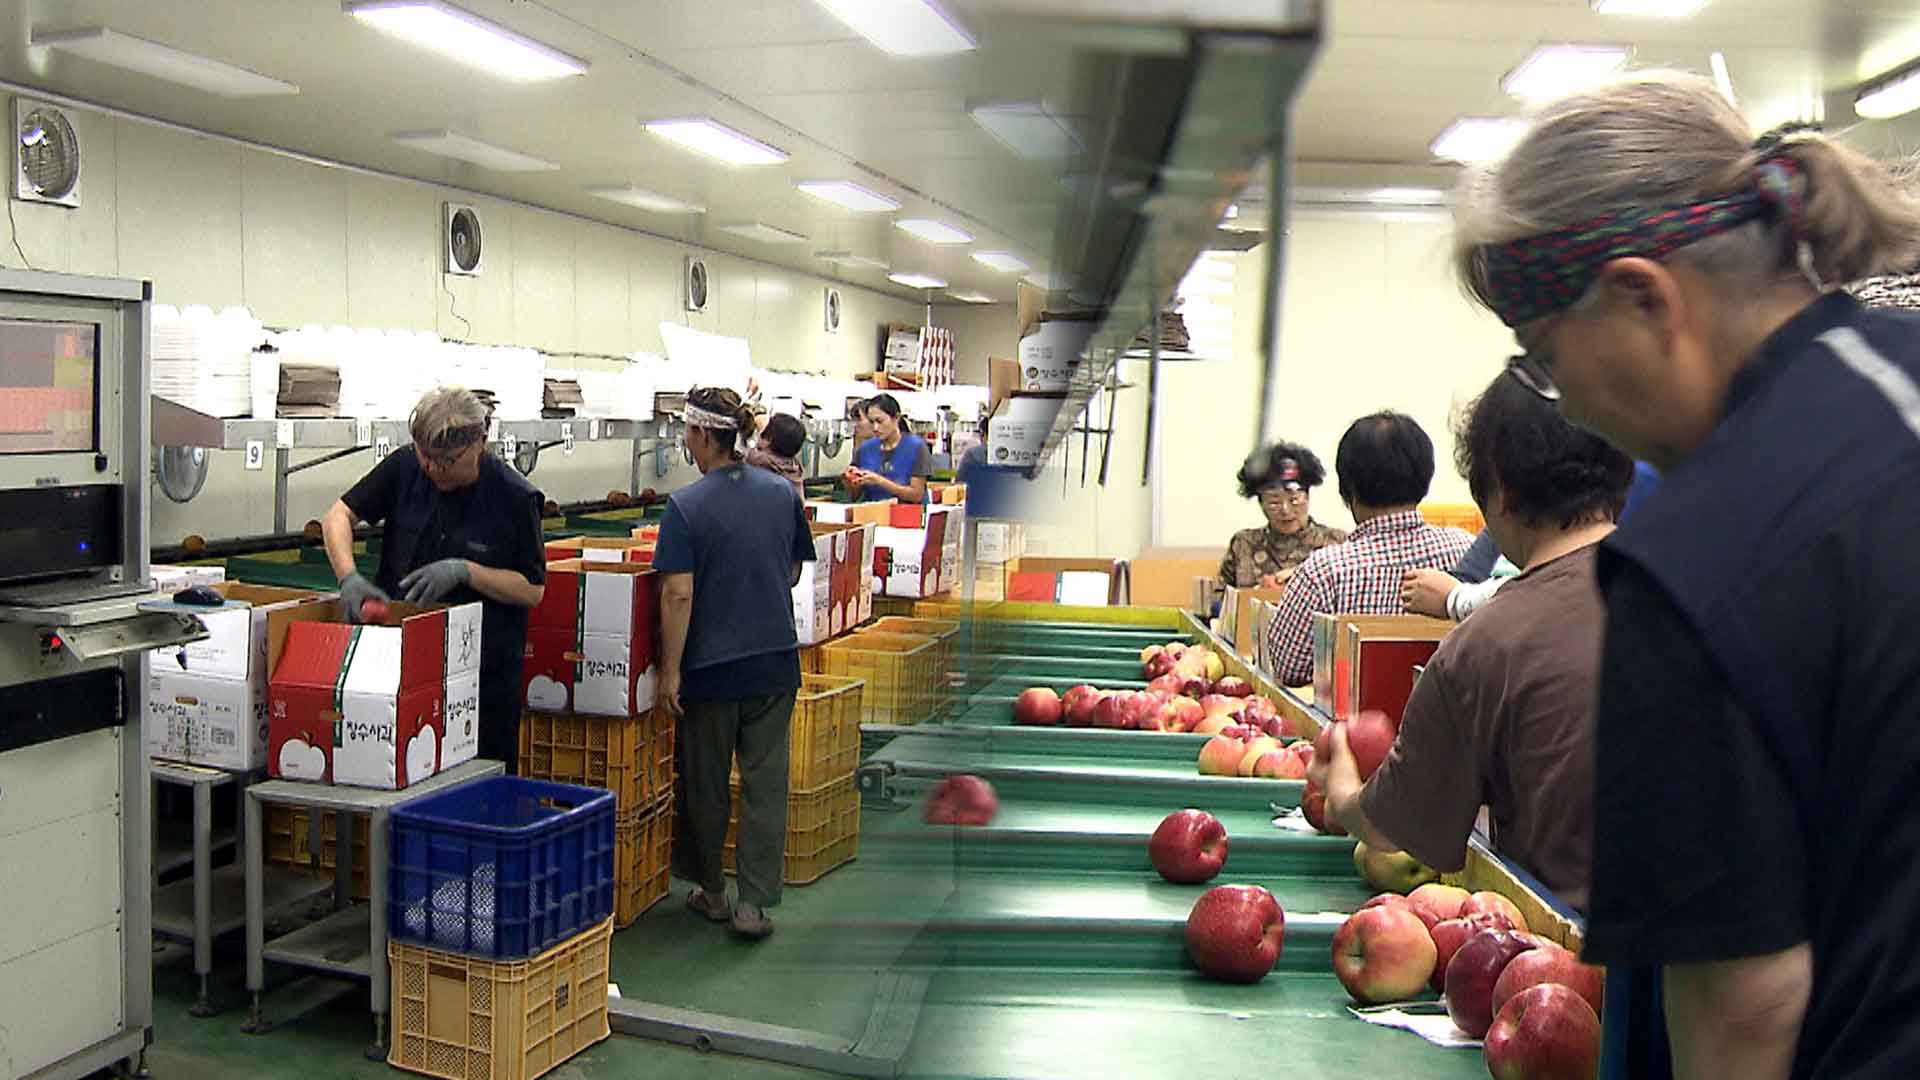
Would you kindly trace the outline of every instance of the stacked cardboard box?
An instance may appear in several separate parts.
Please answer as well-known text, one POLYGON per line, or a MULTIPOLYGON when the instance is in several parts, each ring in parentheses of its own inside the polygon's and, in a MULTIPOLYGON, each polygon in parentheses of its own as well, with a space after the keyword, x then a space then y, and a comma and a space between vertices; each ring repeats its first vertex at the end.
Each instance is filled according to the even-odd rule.
POLYGON ((531 613, 522 676, 522 693, 525 706, 540 711, 623 717, 638 716, 655 706, 655 656, 659 622, 656 580, 650 567, 634 563, 569 559, 549 564, 544 599, 531 613))
POLYGON ((810 525, 816 559, 802 565, 800 581, 791 590, 796 633, 801 646, 815 645, 848 632, 872 617, 872 591, 869 571, 876 528, 873 524, 825 524, 817 522, 810 525))

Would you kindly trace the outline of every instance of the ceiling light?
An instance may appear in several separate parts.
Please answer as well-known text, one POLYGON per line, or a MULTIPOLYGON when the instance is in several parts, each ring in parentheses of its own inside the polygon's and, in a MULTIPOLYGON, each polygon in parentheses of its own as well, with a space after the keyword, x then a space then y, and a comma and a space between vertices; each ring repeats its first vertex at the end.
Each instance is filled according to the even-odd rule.
POLYGON ((1478 117, 1461 117, 1450 124, 1431 144, 1430 150, 1436 157, 1467 163, 1489 162, 1504 156, 1519 140, 1525 131, 1525 122, 1512 118, 1478 117))
POLYGON ((630 185, 589 186, 586 191, 598 197, 656 213, 678 214, 704 213, 705 207, 661 193, 630 185))
POLYGON ((441 0, 359 0, 344 4, 345 12, 380 30, 461 63, 504 78, 523 81, 550 79, 584 74, 589 64, 441 0))
POLYGON ((1012 253, 1004 251, 978 251, 971 254, 973 259, 998 271, 1007 273, 1023 271, 1029 269, 1029 264, 1012 253))
POLYGON ((1855 99, 1855 111, 1859 116, 1869 119, 1886 119, 1902 115, 1920 107, 1920 66, 1913 66, 1888 76, 1883 76, 1862 86, 1855 99))
POLYGON ((803 242, 808 238, 804 235, 764 224, 755 222, 720 225, 718 230, 748 239, 770 244, 786 244, 803 242))
POLYGON ((298 94, 299 86, 226 63, 104 27, 89 27, 53 32, 33 32, 30 44, 68 52, 104 64, 223 96, 244 97, 298 94))
POLYGON ((888 280, 907 287, 919 289, 933 289, 944 288, 948 283, 943 279, 924 274, 899 272, 888 274, 888 280))
POLYGON ((896 227, 930 244, 949 245, 970 243, 973 238, 971 234, 942 222, 929 219, 901 219, 894 223, 896 227))
POLYGON ((995 302, 993 297, 977 292, 962 292, 956 291, 948 293, 952 298, 959 301, 972 304, 986 304, 995 302))
POLYGON ((873 212, 892 211, 900 208, 899 202, 851 182, 850 181, 801 181, 795 185, 801 192, 857 212, 873 212))
POLYGON ((1670 17, 1682 17, 1691 15, 1704 6, 1707 0, 1591 0, 1591 7, 1597 14, 1610 15, 1670 17))
POLYGON ((1728 104, 1738 106, 1724 53, 1715 50, 1710 56, 1710 67, 1718 89, 1728 104))
POLYGON ((817 0, 822 6, 881 50, 897 56, 925 56, 973 50, 978 44, 971 34, 932 0, 817 0))
POLYGON ((1593 86, 1625 65, 1632 50, 1622 46, 1561 44, 1539 46, 1501 81, 1502 89, 1510 95, 1530 100, 1541 100, 1555 98, 1593 86))
POLYGON ((467 162, 496 171, 525 172, 558 170, 559 164, 501 147, 449 130, 432 131, 395 133, 391 137, 394 141, 426 152, 467 162))
POLYGON ((707 118, 684 118, 645 122, 645 129, 685 148, 734 166, 752 166, 780 164, 788 160, 789 154, 707 118))
POLYGON ((1233 220, 1238 218, 1242 211, 1237 203, 1228 205, 1222 220, 1233 220))
POLYGON ((969 112, 975 121, 1020 157, 1038 160, 1057 160, 1069 157, 1083 148, 1080 139, 1067 120, 1039 103, 996 103, 969 106, 969 112))
POLYGON ((815 251, 814 257, 842 266, 849 266, 882 271, 889 270, 889 264, 882 260, 845 251, 815 251))

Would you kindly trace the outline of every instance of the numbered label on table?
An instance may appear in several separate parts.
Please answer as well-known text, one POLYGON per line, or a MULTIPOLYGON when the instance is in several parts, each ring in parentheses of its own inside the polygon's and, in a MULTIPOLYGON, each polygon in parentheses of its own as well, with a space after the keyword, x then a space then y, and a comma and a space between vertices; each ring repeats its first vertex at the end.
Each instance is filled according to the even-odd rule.
POLYGON ((601 437, 601 423, 597 418, 589 421, 589 439, 592 441, 598 441, 601 437))
POLYGON ((573 454, 575 447, 575 441, 572 423, 562 423, 560 429, 563 454, 569 456, 573 454))
POLYGON ((246 440, 244 451, 244 466, 246 470, 255 471, 261 470, 264 466, 264 455, 265 445, 263 440, 246 440))
POLYGON ((374 440, 375 455, 377 459, 382 460, 391 453, 392 445, 390 437, 382 435, 374 440))
POLYGON ((356 446, 363 447, 371 445, 373 441, 373 426, 371 420, 356 420, 354 429, 356 446))
POLYGON ((515 435, 510 433, 503 436, 500 442, 501 450, 501 455, 506 461, 513 462, 517 455, 518 441, 515 435))

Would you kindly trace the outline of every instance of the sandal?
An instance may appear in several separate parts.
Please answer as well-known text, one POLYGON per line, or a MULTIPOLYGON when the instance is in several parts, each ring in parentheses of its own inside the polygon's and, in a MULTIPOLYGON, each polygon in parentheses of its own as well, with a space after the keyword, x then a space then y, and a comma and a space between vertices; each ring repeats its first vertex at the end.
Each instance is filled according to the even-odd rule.
POLYGON ((733 916, 723 893, 716 896, 699 887, 695 887, 687 896, 686 905, 689 910, 713 922, 727 922, 733 916))

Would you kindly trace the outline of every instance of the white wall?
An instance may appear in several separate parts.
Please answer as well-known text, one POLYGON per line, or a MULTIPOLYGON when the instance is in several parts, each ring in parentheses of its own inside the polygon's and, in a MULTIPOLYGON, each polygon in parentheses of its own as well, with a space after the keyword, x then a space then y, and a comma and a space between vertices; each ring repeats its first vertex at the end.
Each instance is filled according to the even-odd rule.
POLYGON ((935 305, 934 310, 934 325, 951 330, 955 333, 955 382, 983 385, 987 384, 989 357, 1017 359, 1016 311, 1012 303, 985 305, 959 304, 935 305))
MULTIPOLYGON (((487 243, 484 270, 477 279, 441 275, 437 237, 441 201, 468 198, 420 185, 318 166, 214 140, 83 111, 74 114, 85 152, 80 209, 11 204, 20 249, 34 268, 152 280, 158 303, 246 306, 271 327, 312 323, 433 330, 448 338, 531 346, 555 353, 661 351, 659 323, 680 320, 707 331, 746 338, 762 366, 850 375, 874 368, 880 323, 922 321, 923 306, 842 285, 844 324, 837 335, 823 332, 822 280, 717 254, 706 255, 717 288, 706 312, 689 316, 679 298, 685 246, 503 202, 479 199, 487 243)), ((167 544, 193 532, 209 538, 265 532, 272 526, 272 473, 244 473, 235 453, 216 455, 207 487, 191 504, 177 505, 154 493, 153 541, 167 544)), ((582 444, 570 459, 550 451, 532 478, 550 497, 565 502, 629 488, 629 443, 582 444)), ((294 529, 321 512, 372 463, 360 455, 293 476, 287 518, 294 529)), ((664 481, 642 481, 666 491, 695 475, 682 464, 664 481)), ((0 248, 0 264, 21 261, 8 243, 0 248)))

